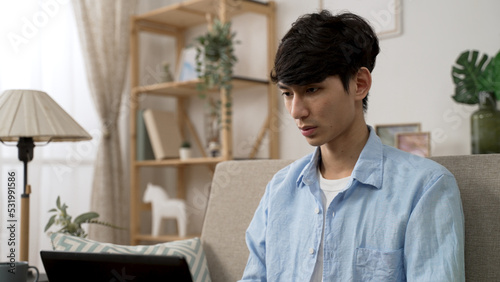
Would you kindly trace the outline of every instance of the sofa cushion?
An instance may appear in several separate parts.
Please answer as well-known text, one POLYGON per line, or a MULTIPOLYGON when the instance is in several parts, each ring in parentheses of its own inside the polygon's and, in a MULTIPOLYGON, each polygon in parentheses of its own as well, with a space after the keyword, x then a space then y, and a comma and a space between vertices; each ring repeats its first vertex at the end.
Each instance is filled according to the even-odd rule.
POLYGON ((248 227, 268 183, 277 171, 292 162, 291 160, 239 160, 237 161, 228 161, 219 163, 216 167, 212 183, 209 200, 202 229, 201 239, 207 258, 207 263, 210 270, 211 280, 216 281, 237 281, 241 279, 249 254, 245 241, 245 232, 248 227))
POLYGON ((193 277, 193 281, 198 282, 204 282, 211 281, 204 252, 199 238, 195 238, 152 245, 143 245, 131 246, 119 245, 107 243, 103 243, 83 238, 60 233, 54 233, 50 236, 54 250, 61 251, 81 252, 104 253, 144 254, 147 255, 179 255, 185 257, 193 277))

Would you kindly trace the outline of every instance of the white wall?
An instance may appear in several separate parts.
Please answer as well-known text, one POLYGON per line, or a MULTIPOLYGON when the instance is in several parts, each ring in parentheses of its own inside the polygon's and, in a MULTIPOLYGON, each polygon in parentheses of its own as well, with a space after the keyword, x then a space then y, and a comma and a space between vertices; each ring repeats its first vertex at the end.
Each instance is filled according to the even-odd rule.
MULTIPOLYGON (((470 154, 470 132, 469 116, 477 107, 458 104, 451 99, 454 89, 451 77, 451 67, 459 53, 467 49, 477 49, 490 55, 495 55, 500 48, 500 19, 497 14, 500 9, 500 0, 464 0, 408 1, 402 0, 402 13, 403 32, 400 36, 380 40, 381 51, 373 75, 373 85, 370 94, 367 121, 371 125, 393 123, 420 122, 424 131, 430 131, 432 140, 431 149, 433 155, 447 155, 470 154)), ((296 0, 277 0, 277 36, 282 37, 295 19, 302 14, 318 10, 319 2, 296 0)), ((280 158, 297 158, 311 151, 310 147, 296 129, 290 121, 280 132, 280 158)))

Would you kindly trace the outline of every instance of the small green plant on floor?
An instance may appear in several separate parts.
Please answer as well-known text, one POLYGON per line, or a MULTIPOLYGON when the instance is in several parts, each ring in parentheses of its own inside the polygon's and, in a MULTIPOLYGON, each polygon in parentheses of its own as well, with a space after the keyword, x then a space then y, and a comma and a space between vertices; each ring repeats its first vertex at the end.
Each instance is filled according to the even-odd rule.
MULTIPOLYGON (((84 213, 78 216, 73 220, 71 216, 66 212, 68 207, 65 203, 61 203, 59 195, 56 202, 56 208, 49 210, 49 213, 55 213, 50 218, 45 227, 44 232, 47 232, 53 225, 61 227, 54 233, 62 233, 80 237, 86 238, 88 235, 82 227, 82 224, 97 224, 113 228, 124 229, 105 222, 103 222, 98 220, 99 214, 95 212, 90 212, 84 213)), ((55 232, 49 232, 50 234, 55 232)))

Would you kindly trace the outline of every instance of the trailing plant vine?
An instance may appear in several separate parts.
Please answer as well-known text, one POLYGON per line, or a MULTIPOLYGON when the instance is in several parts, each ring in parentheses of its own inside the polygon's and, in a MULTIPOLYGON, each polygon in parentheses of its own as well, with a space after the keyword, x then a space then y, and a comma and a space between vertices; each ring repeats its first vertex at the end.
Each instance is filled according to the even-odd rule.
MULTIPOLYGON (((232 84, 233 66, 238 61, 234 53, 234 43, 239 43, 234 41, 235 33, 231 31, 231 22, 224 23, 217 19, 214 19, 212 26, 207 33, 196 38, 196 70, 201 81, 197 86, 199 92, 202 98, 206 97, 206 91, 212 89, 225 89, 226 97, 226 103, 219 108, 224 109, 226 114, 227 119, 224 121, 225 125, 230 125, 231 119, 232 95, 231 97, 232 84)), ((220 112, 218 117, 220 120, 220 112)))

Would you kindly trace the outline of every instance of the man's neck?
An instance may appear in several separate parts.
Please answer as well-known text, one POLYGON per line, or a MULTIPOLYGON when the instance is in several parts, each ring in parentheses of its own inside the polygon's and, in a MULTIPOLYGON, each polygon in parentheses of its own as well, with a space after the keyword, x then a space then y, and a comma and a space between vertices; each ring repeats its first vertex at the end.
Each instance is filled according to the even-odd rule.
POLYGON ((320 146, 321 155, 320 170, 324 178, 329 179, 338 179, 350 176, 359 157, 369 137, 369 131, 366 125, 360 126, 354 129, 344 138, 335 144, 329 143, 320 146))

